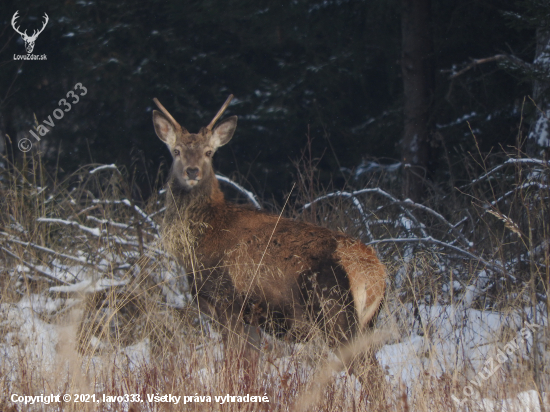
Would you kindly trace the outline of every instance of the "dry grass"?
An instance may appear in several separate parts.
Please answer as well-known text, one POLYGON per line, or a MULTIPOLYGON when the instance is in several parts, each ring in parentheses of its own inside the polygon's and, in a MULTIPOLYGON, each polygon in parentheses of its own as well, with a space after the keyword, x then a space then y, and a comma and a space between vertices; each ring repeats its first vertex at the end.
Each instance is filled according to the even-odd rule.
MULTIPOLYGON (((485 158, 480 180, 465 186, 453 201, 438 198, 428 210, 387 197, 392 187, 347 197, 335 196, 317 201, 313 207, 289 212, 330 228, 339 228, 366 241, 391 238, 397 241, 377 245, 390 274, 389 291, 374 334, 358 340, 345 355, 352 357, 366 348, 376 348, 387 376, 363 385, 347 372, 317 333, 307 344, 296 344, 261 334, 260 351, 253 356, 246 355, 242 345, 224 349, 217 325, 198 311, 187 291, 187 283, 176 263, 164 252, 158 239, 163 195, 154 196, 145 204, 136 205, 128 200, 132 191, 123 170, 85 166, 60 183, 46 174, 36 156, 2 174, 0 224, 0 410, 125 411, 217 410, 224 411, 282 411, 305 410, 342 411, 427 411, 458 410, 452 395, 463 399, 465 389, 484 367, 483 362, 516 336, 523 320, 545 325, 488 380, 484 380, 461 410, 484 410, 472 400, 477 396, 494 400, 511 399, 521 392, 549 387, 548 293, 550 260, 548 165, 530 165, 501 159, 493 165, 485 158), (74 403, 23 405, 11 401, 11 394, 27 395, 54 394, 94 394, 101 402, 104 396, 139 395, 144 402, 74 403), (504 320, 488 332, 474 357, 467 343, 484 329, 468 329, 476 317, 504 320), (247 396, 266 396, 270 402, 219 402, 214 396, 247 396), (147 395, 181 395, 178 406, 168 402, 148 402, 147 395), (211 397, 211 402, 195 402, 194 396, 211 397), (480 258, 495 265, 489 269, 480 258), (418 240, 432 238, 441 243, 418 240)), ((296 205, 310 202, 329 192, 316 186, 312 163, 300 175, 296 205)))

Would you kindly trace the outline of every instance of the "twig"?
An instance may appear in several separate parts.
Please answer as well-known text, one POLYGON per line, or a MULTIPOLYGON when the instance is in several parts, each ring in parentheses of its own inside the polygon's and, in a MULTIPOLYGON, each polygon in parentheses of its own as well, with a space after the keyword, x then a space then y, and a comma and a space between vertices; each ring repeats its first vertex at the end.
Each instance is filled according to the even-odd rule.
MULTIPOLYGON (((75 227, 96 237, 100 238, 104 237, 105 241, 112 241, 117 244, 127 246, 139 247, 139 244, 137 242, 133 242, 115 235, 108 236, 105 231, 101 231, 97 228, 92 228, 82 225, 77 222, 60 219, 50 218, 38 218, 37 221, 47 223, 56 223, 75 227)), ((162 256, 168 256, 164 252, 148 245, 143 245, 144 248, 162 256)))
POLYGON ((395 202, 395 204, 402 204, 413 207, 417 208, 433 215, 447 226, 448 226, 453 233, 465 243, 469 248, 474 246, 473 242, 469 241, 461 232, 456 229, 456 225, 453 225, 448 221, 439 213, 428 207, 421 204, 416 203, 409 199, 399 202, 395 202))
POLYGON ((304 205, 302 209, 307 209, 313 204, 317 202, 326 198, 335 197, 342 197, 351 198, 352 202, 358 211, 361 217, 362 222, 367 232, 367 236, 370 238, 373 238, 372 234, 370 231, 368 220, 363 208, 360 202, 355 196, 356 192, 343 192, 339 191, 332 193, 328 194, 315 199, 311 202, 304 205))
POLYGON ((149 216, 148 214, 149 218, 151 218, 159 214, 164 212, 166 209, 165 205, 164 207, 163 207, 157 211, 152 213, 149 216))
POLYGON ((92 202, 96 204, 123 204, 129 207, 139 213, 144 219, 146 221, 157 231, 159 231, 159 226, 152 220, 148 214, 147 214, 141 209, 137 205, 133 205, 128 199, 118 200, 106 200, 94 199, 92 202))
POLYGON ((491 175, 495 172, 499 170, 509 164, 514 164, 518 163, 523 164, 528 163, 535 164, 543 166, 550 166, 550 161, 545 161, 540 159, 524 158, 512 158, 499 165, 495 167, 478 178, 473 180, 462 188, 469 186, 475 183, 477 183, 491 175))
POLYGON ((122 202, 123 203, 131 208, 132 208, 139 214, 157 231, 159 230, 159 226, 152 220, 150 218, 143 210, 136 205, 131 202, 127 199, 123 199, 122 202))
POLYGON ((457 228, 459 226, 467 220, 469 219, 469 216, 466 216, 458 222, 454 225, 453 224, 453 228, 457 228))
POLYGON ((465 67, 459 71, 449 76, 449 79, 454 79, 468 71, 478 65, 495 61, 499 61, 507 59, 506 55, 499 54, 501 55, 496 55, 491 57, 479 59, 475 59, 469 64, 465 67))
POLYGON ((529 182, 524 184, 523 184, 509 191, 497 199, 491 202, 491 205, 495 205, 502 200, 507 197, 519 190, 527 189, 528 188, 534 186, 538 187, 538 189, 543 190, 548 190, 550 189, 550 185, 545 185, 538 182, 529 182))
MULTIPOLYGON (((100 219, 94 216, 86 216, 87 220, 89 220, 98 224, 103 224, 108 225, 125 230, 132 229, 136 229, 133 223, 128 224, 116 222, 111 220, 104 219, 100 219)), ((159 238, 158 234, 152 233, 142 229, 142 232, 154 238, 159 238)))
POLYGON ((0 250, 1 249, 6 253, 16 259, 20 261, 26 266, 33 270, 42 276, 56 283, 58 283, 66 285, 70 285, 71 284, 67 282, 57 278, 38 268, 32 264, 28 262, 27 262, 20 257, 10 251, 2 246, 0 246, 0 250))
POLYGON ((114 170, 120 174, 121 174, 116 165, 114 164, 110 164, 112 165, 103 165, 95 168, 90 171, 89 170, 89 174, 94 174, 99 171, 108 170, 114 170))
POLYGON ((220 181, 221 181, 230 185, 245 195, 253 204, 258 210, 262 208, 261 207, 255 195, 251 192, 245 189, 241 186, 235 182, 231 180, 226 177, 216 174, 216 178, 220 181))
POLYGON ((534 71, 533 65, 524 61, 516 56, 505 54, 499 54, 494 56, 485 58, 471 60, 473 61, 465 67, 459 71, 450 75, 449 78, 451 80, 456 78, 478 65, 491 62, 498 61, 508 60, 510 62, 523 67, 530 71, 534 71))
POLYGON ((134 229, 133 224, 126 224, 115 222, 111 220, 103 219, 96 218, 95 216, 86 216, 86 219, 91 221, 95 223, 108 225, 119 228, 124 230, 133 229, 134 229))
POLYGON ((479 261, 489 268, 494 271, 502 274, 508 277, 513 281, 516 282, 517 278, 506 271, 504 267, 495 265, 489 262, 483 258, 472 253, 457 246, 452 245, 436 239, 430 236, 423 238, 398 238, 382 239, 373 241, 366 243, 367 246, 375 244, 386 243, 431 243, 439 245, 451 249, 467 256, 471 258, 479 261))
MULTIPOLYGON (((368 193, 376 193, 385 197, 389 199, 394 203, 399 203, 400 201, 396 198, 390 194, 379 188, 368 188, 350 192, 343 192, 339 191, 327 194, 319 197, 308 203, 303 206, 304 210, 312 206, 311 205, 327 198, 340 196, 349 197, 353 198, 358 195, 368 193)), ((428 236, 424 229, 410 210, 400 206, 401 210, 414 222, 416 226, 421 232, 423 236, 428 236)))
POLYGON ((37 218, 36 221, 46 223, 56 223, 76 227, 81 230, 89 233, 97 237, 101 237, 101 233, 100 229, 96 228, 92 228, 82 225, 77 222, 54 218, 37 218))
POLYGON ((86 259, 64 254, 48 248, 46 247, 40 246, 30 242, 26 242, 22 241, 14 236, 4 232, 0 232, 0 234, 6 237, 6 241, 18 244, 24 246, 28 247, 32 247, 38 250, 45 252, 67 259, 75 261, 81 264, 87 264, 85 265, 96 266, 86 261, 86 259))

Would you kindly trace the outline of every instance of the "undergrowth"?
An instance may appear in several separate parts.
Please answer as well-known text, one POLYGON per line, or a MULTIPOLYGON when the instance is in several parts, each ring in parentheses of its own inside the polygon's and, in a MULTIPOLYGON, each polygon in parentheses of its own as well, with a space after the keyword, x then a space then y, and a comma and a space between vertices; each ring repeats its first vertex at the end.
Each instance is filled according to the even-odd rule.
MULTIPOLYGON (((259 353, 250 360, 237 348, 223 348, 218 326, 196 309, 182 268, 165 252, 159 238, 164 202, 162 188, 145 202, 132 201, 133 188, 126 171, 113 165, 86 165, 61 181, 44 171, 38 154, 29 155, 18 166, 8 162, 0 177, 0 410, 163 410, 187 410, 287 411, 296 410, 351 411, 376 410, 400 411, 481 410, 494 401, 493 410, 503 410, 504 400, 527 393, 543 402, 549 382, 548 287, 550 283, 550 164, 516 152, 486 157, 479 155, 464 162, 471 177, 450 193, 435 193, 423 205, 398 197, 394 172, 381 169, 369 175, 350 174, 343 191, 318 186, 314 160, 305 155, 297 164, 297 183, 283 214, 347 233, 376 248, 389 273, 388 293, 377 325, 369 339, 378 340, 377 355, 386 375, 367 388, 342 368, 321 338, 299 345, 262 333, 259 353), (91 394, 102 401, 104 396, 140 395, 110 403, 96 402, 23 405, 12 401, 12 395, 91 394), (513 339, 519 346, 490 378, 480 380, 478 374, 513 339), (248 396, 267 398, 270 402, 215 401, 215 396, 248 396), (190 396, 174 402, 148 402, 148 395, 190 396), (526 339, 517 338, 525 323, 538 325, 526 339), (467 395, 473 379, 475 394, 467 395)), ((222 181, 223 189, 241 199, 255 199, 237 184, 222 181)))

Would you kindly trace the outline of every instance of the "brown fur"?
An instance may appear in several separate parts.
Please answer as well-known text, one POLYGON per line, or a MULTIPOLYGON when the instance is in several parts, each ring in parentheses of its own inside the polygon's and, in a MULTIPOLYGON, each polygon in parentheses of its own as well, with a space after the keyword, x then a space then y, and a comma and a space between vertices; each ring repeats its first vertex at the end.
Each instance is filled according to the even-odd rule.
POLYGON ((212 168, 211 160, 213 152, 231 139, 237 122, 236 116, 226 119, 212 130, 203 129, 197 134, 190 134, 167 116, 155 111, 153 117, 156 133, 170 148, 174 160, 168 184, 166 210, 163 227, 163 239, 168 249, 184 266, 188 274, 193 294, 209 307, 221 323, 235 328, 242 319, 253 325, 262 325, 274 333, 287 334, 298 340, 307 339, 312 321, 320 326, 330 342, 339 344, 347 341, 374 320, 384 295, 386 271, 373 249, 342 234, 320 227, 261 212, 251 208, 226 202, 212 168))

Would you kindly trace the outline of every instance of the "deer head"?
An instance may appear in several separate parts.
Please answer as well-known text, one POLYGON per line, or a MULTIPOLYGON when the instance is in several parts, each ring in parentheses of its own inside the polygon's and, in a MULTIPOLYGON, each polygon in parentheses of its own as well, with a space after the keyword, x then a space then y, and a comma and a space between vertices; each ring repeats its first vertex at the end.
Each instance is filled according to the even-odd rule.
POLYGON ((177 122, 160 102, 155 97, 154 102, 162 112, 153 109, 153 121, 156 134, 168 147, 173 159, 171 174, 183 188, 189 191, 213 177, 212 158, 216 150, 230 141, 237 126, 237 116, 232 116, 224 120, 216 126, 214 125, 228 106, 234 95, 230 95, 224 104, 210 123, 206 128, 201 128, 198 133, 190 133, 177 122))
POLYGON ((25 47, 28 54, 32 53, 34 48, 35 42, 39 34, 43 31, 49 20, 48 14, 44 13, 45 20, 41 29, 39 30, 35 30, 31 36, 26 35, 26 29, 25 32, 21 32, 17 26, 16 28, 16 21, 18 17, 18 10, 13 15, 11 23, 13 28, 17 33, 21 35, 21 37, 25 43, 25 47))

